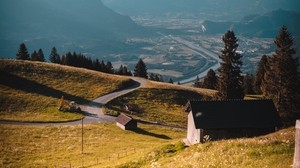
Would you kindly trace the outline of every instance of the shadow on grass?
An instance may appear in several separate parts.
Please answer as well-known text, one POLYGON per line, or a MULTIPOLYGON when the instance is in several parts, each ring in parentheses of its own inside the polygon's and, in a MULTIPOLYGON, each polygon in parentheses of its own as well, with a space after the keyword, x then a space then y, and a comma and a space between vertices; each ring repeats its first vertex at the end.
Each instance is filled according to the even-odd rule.
MULTIPOLYGON (((0 84, 4 85, 17 90, 21 90, 29 93, 33 93, 55 98, 59 99, 62 95, 67 100, 71 100, 83 104, 89 103, 91 101, 78 96, 77 96, 58 90, 39 83, 35 81, 29 80, 25 78, 13 74, 7 73, 9 72, 0 71, 1 81, 0 79, 0 84)), ((102 104, 96 104, 96 102, 93 102, 93 106, 94 105, 100 106, 102 104)))
POLYGON ((153 133, 140 128, 136 128, 135 130, 131 130, 134 132, 140 134, 154 137, 162 139, 172 139, 170 137, 166 136, 167 135, 153 133))

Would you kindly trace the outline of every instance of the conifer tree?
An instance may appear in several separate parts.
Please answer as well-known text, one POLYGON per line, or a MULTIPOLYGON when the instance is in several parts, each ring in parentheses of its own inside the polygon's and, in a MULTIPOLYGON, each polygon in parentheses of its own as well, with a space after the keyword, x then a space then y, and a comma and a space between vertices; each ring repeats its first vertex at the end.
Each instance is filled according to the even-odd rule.
POLYGON ((106 72, 112 74, 114 73, 114 69, 112 63, 109 61, 108 61, 105 66, 106 72))
POLYGON ((215 73, 211 68, 207 73, 206 77, 204 79, 202 86, 203 88, 212 89, 216 89, 217 87, 217 78, 215 73))
POLYGON ((258 63, 256 75, 254 81, 254 89, 255 93, 261 94, 262 92, 262 91, 261 87, 263 78, 265 71, 266 66, 268 66, 267 63, 268 63, 267 60, 267 56, 265 55, 264 54, 261 58, 259 63, 258 63))
POLYGON ((168 82, 169 83, 173 84, 174 83, 172 78, 170 78, 168 82))
POLYGON ((38 59, 38 54, 34 49, 34 51, 31 55, 31 56, 30 60, 33 61, 38 61, 39 57, 38 59))
POLYGON ((57 53, 57 49, 54 47, 53 47, 50 54, 49 58, 50 62, 55 63, 60 63, 61 62, 59 54, 57 53))
POLYGON ((276 47, 275 53, 268 58, 269 67, 265 69, 263 84, 265 89, 263 89, 263 93, 266 98, 272 98, 277 110, 285 123, 286 125, 293 120, 297 105, 300 102, 297 98, 299 93, 297 93, 299 84, 298 71, 298 59, 294 58, 295 50, 293 47, 293 39, 287 29, 284 25, 280 30, 274 42, 276 47))
POLYGON ((155 80, 155 76, 152 72, 149 76, 149 80, 153 80, 154 81, 155 80))
POLYGON ((148 78, 147 69, 146 65, 145 64, 141 58, 136 65, 134 71, 134 76, 146 78, 146 79, 148 78))
POLYGON ((37 55, 38 53, 38 60, 36 61, 44 62, 45 61, 44 54, 41 48, 39 49, 37 55))
POLYGON ((23 43, 21 43, 19 47, 18 53, 16 55, 16 59, 25 60, 29 60, 30 58, 28 51, 25 44, 23 43))
POLYGON ((220 99, 243 99, 244 95, 242 84, 243 82, 243 77, 241 76, 241 72, 240 68, 242 65, 241 57, 242 58, 241 54, 237 53, 238 44, 237 41, 238 41, 234 33, 234 32, 229 30, 225 34, 222 39, 224 43, 224 49, 222 49, 220 57, 221 61, 221 65, 219 70, 220 74, 218 80, 218 91, 217 98, 220 99))

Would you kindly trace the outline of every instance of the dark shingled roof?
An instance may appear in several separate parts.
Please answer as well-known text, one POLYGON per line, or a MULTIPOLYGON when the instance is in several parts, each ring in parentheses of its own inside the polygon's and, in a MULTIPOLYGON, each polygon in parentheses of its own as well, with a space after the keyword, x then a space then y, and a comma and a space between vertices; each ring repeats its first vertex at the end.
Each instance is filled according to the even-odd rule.
POLYGON ((118 117, 117 116, 116 122, 120 123, 122 125, 126 126, 126 124, 127 124, 134 119, 126 115, 121 113, 118 117))
POLYGON ((272 127, 281 126, 280 119, 272 100, 226 100, 224 101, 189 101, 189 107, 192 112, 194 119, 196 128, 207 129, 240 128, 267 128, 272 127))

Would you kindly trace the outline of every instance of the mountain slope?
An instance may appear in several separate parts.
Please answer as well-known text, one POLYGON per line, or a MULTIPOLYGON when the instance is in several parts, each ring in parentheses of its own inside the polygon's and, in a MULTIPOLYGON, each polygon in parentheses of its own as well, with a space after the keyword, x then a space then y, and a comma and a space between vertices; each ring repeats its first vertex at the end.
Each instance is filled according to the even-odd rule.
POLYGON ((263 37, 274 38, 277 34, 282 25, 286 25, 293 36, 300 36, 300 25, 298 21, 300 20, 300 12, 296 12, 281 10, 277 10, 261 15, 250 15, 245 17, 239 22, 220 22, 208 21, 204 21, 203 24, 205 26, 207 31, 204 33, 213 34, 222 34, 228 30, 228 29, 232 29, 238 34, 253 37, 263 37))
POLYGON ((103 0, 103 3, 116 11, 132 16, 144 15, 159 16, 165 16, 163 15, 171 16, 175 16, 179 13, 184 13, 188 14, 197 15, 201 13, 205 13, 208 18, 198 18, 201 19, 210 19, 214 18, 222 19, 228 21, 231 19, 241 19, 243 16, 255 13, 257 14, 261 14, 275 10, 280 9, 293 10, 300 11, 300 4, 298 0, 254 0, 242 0, 244 1, 236 0, 176 0, 177 1, 171 0, 110 0, 103 0))
POLYGON ((103 53, 105 49, 109 50, 114 49, 116 50, 124 47, 122 43, 129 37, 140 36, 144 34, 146 30, 136 24, 127 16, 121 15, 104 6, 100 0, 91 0, 87 1, 77 0, 2 0, 0 3, 0 54, 6 57, 13 56, 20 43, 25 41, 28 47, 32 50, 36 50, 43 47, 48 52, 55 45, 59 51, 63 52, 76 50, 78 52, 84 52, 98 54, 103 53))

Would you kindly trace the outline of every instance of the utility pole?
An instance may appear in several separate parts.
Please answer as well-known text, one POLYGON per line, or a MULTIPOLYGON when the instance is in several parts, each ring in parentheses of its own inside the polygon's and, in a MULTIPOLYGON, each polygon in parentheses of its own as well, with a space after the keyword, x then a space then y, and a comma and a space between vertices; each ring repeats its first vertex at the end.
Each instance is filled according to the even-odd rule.
POLYGON ((81 154, 83 154, 83 117, 82 120, 82 147, 81 154))

